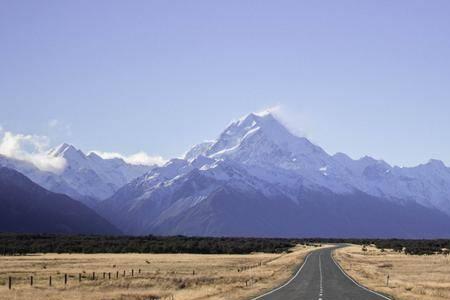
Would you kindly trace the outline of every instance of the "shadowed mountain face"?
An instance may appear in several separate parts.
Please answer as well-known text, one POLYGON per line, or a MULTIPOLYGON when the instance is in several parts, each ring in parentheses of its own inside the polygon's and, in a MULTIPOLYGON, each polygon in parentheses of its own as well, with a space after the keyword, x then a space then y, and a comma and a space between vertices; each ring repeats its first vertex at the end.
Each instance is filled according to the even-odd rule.
POLYGON ((223 189, 218 191, 201 204, 189 209, 178 215, 156 223, 149 231, 159 234, 173 234, 215 236, 296 237, 349 237, 388 238, 392 237, 415 238, 433 238, 450 236, 449 232, 450 220, 446 215, 438 211, 429 209, 414 203, 409 203, 404 206, 374 198, 363 194, 348 196, 334 195, 327 193, 321 194, 315 193, 305 196, 304 200, 297 205, 287 202, 281 205, 279 201, 284 199, 268 199, 261 195, 249 195, 223 189))
MULTIPOLYGON (((428 208, 414 202, 409 202, 402 204, 374 197, 360 192, 341 196, 328 191, 302 191, 297 204, 282 194, 265 195, 250 187, 244 188, 226 184, 220 186, 216 183, 212 183, 217 188, 195 204, 180 203, 187 199, 191 203, 192 187, 197 185, 197 181, 190 179, 188 186, 183 187, 185 194, 179 188, 171 197, 162 197, 167 203, 150 198, 142 203, 130 209, 125 205, 120 214, 114 214, 113 211, 103 210, 119 227, 132 234, 147 234, 203 236, 243 236, 266 237, 374 237, 433 238, 450 236, 450 218, 445 214, 437 210, 428 208)), ((207 185, 207 181, 199 180, 207 185)))
POLYGON ((92 210, 81 203, 68 197, 67 195, 53 193, 39 186, 20 173, 14 170, 6 168, 0 168, 0 231, 7 232, 48 233, 64 233, 73 234, 77 233, 90 234, 120 234, 120 231, 92 210))
POLYGON ((169 234, 237 236, 400 237, 417 238, 450 236, 450 171, 444 164, 435 161, 413 168, 398 168, 369 157, 353 160, 344 154, 329 155, 322 149, 304 138, 295 136, 270 114, 250 114, 227 127, 216 141, 202 143, 192 148, 183 159, 173 159, 163 166, 155 168, 117 191, 112 197, 100 203, 97 210, 124 231, 131 234, 169 234))

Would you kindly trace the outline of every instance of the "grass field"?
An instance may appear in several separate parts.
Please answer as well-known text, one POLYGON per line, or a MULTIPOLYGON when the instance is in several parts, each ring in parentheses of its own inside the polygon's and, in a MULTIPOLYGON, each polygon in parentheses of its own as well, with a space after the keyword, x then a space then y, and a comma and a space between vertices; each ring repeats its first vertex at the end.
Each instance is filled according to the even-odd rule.
POLYGON ((367 251, 362 251, 362 246, 353 246, 337 250, 334 255, 337 260, 346 271, 361 284, 380 292, 391 295, 396 299, 407 300, 439 300, 450 299, 450 256, 441 254, 437 255, 424 255, 420 256, 403 254, 389 250, 382 252, 374 247, 367 247, 367 251), (389 274, 389 286, 387 286, 387 277, 389 274))
POLYGON ((248 299, 282 283, 290 277, 298 264, 315 247, 298 245, 291 253, 275 254, 257 253, 246 255, 157 254, 50 254, 19 256, 0 256, 0 300, 21 299, 45 300, 60 299, 69 300, 76 299, 133 300, 156 299, 174 299, 178 300, 191 299, 248 299), (8 276, 12 276, 12 290, 8 289, 8 276), (49 276, 52 276, 52 287, 49 286, 49 276), (65 273, 68 277, 67 285, 64 284, 65 273), (30 286, 30 276, 33 276, 33 286, 30 286), (80 283, 78 274, 83 274, 80 283), (95 280, 91 279, 95 271, 95 280), (130 276, 133 268, 134 276, 130 276), (115 277, 119 271, 119 278, 115 277), (127 274, 123 276, 124 269, 127 274), (105 271, 105 279, 102 278, 105 271))

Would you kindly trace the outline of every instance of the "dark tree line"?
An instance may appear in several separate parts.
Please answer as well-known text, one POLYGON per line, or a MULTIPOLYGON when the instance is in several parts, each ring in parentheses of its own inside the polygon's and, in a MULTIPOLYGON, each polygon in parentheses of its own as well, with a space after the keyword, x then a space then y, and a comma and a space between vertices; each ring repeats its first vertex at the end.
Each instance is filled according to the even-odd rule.
POLYGON ((21 255, 33 253, 187 253, 210 254, 247 254, 253 252, 280 253, 288 251, 297 244, 308 244, 313 245, 329 243, 338 244, 348 243, 362 245, 375 245, 379 250, 388 249, 413 255, 433 254, 440 253, 449 254, 450 240, 441 239, 433 240, 378 239, 337 239, 315 238, 303 239, 261 238, 203 237, 168 236, 112 236, 78 235, 32 234, 0 233, 0 255, 21 255))
POLYGON ((319 243, 348 243, 362 245, 375 245, 379 250, 389 249, 411 255, 421 255, 444 254, 450 254, 450 239, 433 239, 435 240, 427 239, 311 239, 308 241, 319 243))
POLYGON ((172 236, 168 237, 152 236, 108 236, 74 235, 36 234, 0 234, 0 254, 5 255, 17 255, 33 253, 188 253, 211 254, 242 254, 254 252, 258 252, 279 253, 287 251, 295 245, 297 241, 288 239, 236 238, 219 238, 172 236))
POLYGON ((389 240, 376 240, 374 243, 378 249, 391 249, 398 252, 403 252, 407 254, 416 255, 448 254, 449 254, 450 244, 450 240, 446 239, 426 240, 404 240, 393 239, 389 240))

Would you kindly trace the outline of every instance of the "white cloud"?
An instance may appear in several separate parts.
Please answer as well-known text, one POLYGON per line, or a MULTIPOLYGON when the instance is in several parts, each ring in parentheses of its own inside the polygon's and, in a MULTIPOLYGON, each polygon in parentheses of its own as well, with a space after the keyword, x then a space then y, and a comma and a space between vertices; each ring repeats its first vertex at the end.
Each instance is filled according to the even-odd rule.
POLYGON ((93 150, 95 151, 90 151, 96 154, 105 159, 120 158, 124 160, 126 162, 130 164, 139 165, 163 165, 166 161, 163 157, 159 156, 153 156, 146 153, 142 151, 128 156, 115 152, 107 152, 97 151, 93 150))
POLYGON ((57 173, 63 170, 66 164, 65 159, 60 157, 53 157, 48 155, 47 152, 49 148, 49 141, 48 137, 44 136, 17 134, 7 131, 6 131, 0 139, 0 154, 12 158, 29 162, 33 164, 38 168, 45 171, 48 171, 57 173))
POLYGON ((279 105, 275 105, 257 112, 255 114, 259 116, 263 116, 268 114, 277 115, 279 114, 281 110, 281 106, 279 105))
MULTIPOLYGON (((9 131, 4 131, 0 125, 0 155, 19 160, 30 162, 38 168, 44 171, 49 171, 55 173, 59 173, 64 170, 67 163, 63 157, 55 157, 48 154, 50 149, 50 140, 47 136, 43 136, 28 134, 16 134, 9 131)), ((142 151, 128 156, 115 152, 90 151, 105 159, 116 158, 122 158, 125 162, 136 165, 161 165, 167 161, 160 156, 152 156, 142 151)), ((53 120, 48 123, 49 127, 62 125, 58 120, 53 120)))
POLYGON ((309 133, 312 132, 311 123, 312 123, 309 117, 304 111, 290 107, 289 108, 285 106, 281 105, 276 105, 260 112, 258 114, 269 113, 275 116, 278 121, 279 121, 294 134, 298 136, 305 137, 310 139, 309 133))

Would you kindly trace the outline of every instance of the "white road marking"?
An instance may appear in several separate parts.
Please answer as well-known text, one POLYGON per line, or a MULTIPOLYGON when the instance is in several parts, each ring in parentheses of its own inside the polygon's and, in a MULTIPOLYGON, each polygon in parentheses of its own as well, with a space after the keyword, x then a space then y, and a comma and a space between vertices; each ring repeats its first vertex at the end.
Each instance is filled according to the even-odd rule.
POLYGON ((256 297, 250 300, 256 300, 262 298, 279 290, 283 288, 289 284, 298 276, 305 265, 309 257, 314 251, 312 252, 310 252, 306 257, 303 263, 299 269, 296 273, 291 279, 281 286, 270 291, 262 295, 256 297))
POLYGON ((345 272, 341 267, 335 260, 333 256, 331 250, 330 252, 330 256, 335 264, 342 273, 357 286, 363 289, 380 297, 384 299, 391 300, 393 300, 379 293, 369 289, 363 286, 358 283, 345 272))
POLYGON ((319 296, 318 300, 322 300, 323 292, 323 276, 322 269, 321 258, 321 254, 319 254, 319 266, 320 282, 320 287, 319 296))

